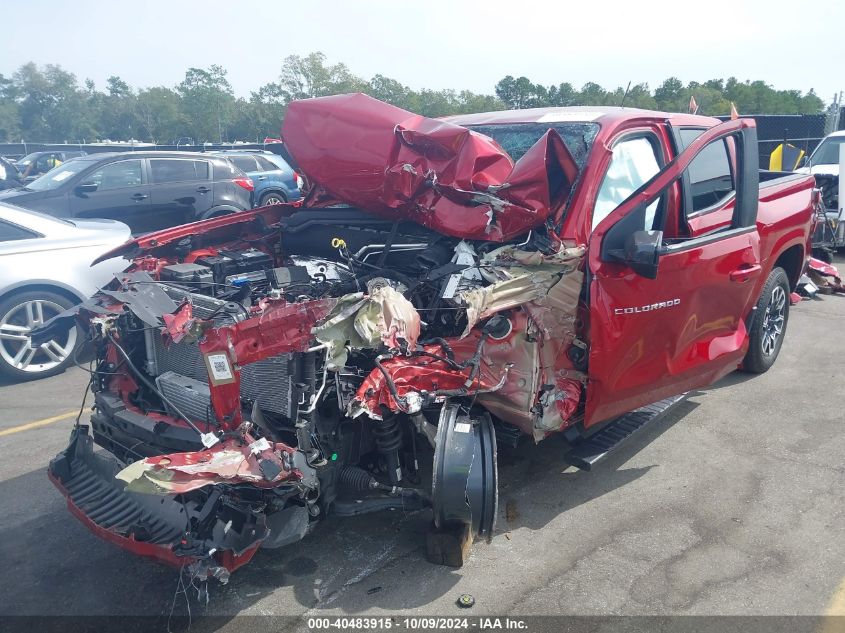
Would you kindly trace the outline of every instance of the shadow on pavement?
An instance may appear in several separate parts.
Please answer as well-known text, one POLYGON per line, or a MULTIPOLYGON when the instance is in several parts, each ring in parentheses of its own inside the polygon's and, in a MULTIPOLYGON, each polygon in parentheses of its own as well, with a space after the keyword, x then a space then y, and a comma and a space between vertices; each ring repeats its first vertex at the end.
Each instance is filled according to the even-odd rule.
MULTIPOLYGON (((425 560, 425 534, 431 517, 428 511, 411 514, 398 511, 351 518, 335 518, 320 524, 301 543, 279 550, 259 551, 251 563, 234 573, 226 586, 209 582, 210 604, 198 606, 195 591, 191 597, 191 614, 229 617, 245 612, 268 613, 255 605, 272 594, 273 615, 298 615, 308 610, 337 609, 354 615, 372 607, 393 611, 422 607, 450 591, 460 579, 460 570, 432 565, 425 560), (410 591, 391 591, 378 585, 378 573, 385 571, 407 583, 415 583, 422 574, 428 579, 410 591)), ((63 499, 48 481, 43 467, 0 484, 0 559, 5 563, 0 577, 1 615, 143 615, 160 617, 164 625, 171 609, 179 571, 138 558, 98 539, 68 513, 63 499)), ((539 530, 560 514, 628 484, 646 474, 652 467, 621 469, 624 463, 699 405, 686 400, 631 439, 589 473, 567 468, 562 458, 567 444, 558 436, 552 437, 535 446, 529 440, 517 449, 500 451, 500 512, 498 534, 520 527, 539 530), (509 516, 509 499, 528 495, 533 502, 519 509, 516 516, 509 516)), ((184 597, 179 598, 174 614, 186 615, 184 597)), ((45 462, 49 456, 38 455, 37 460, 45 462)))
POLYGON ((540 530, 559 515, 625 486, 645 475, 653 466, 622 469, 623 465, 644 448, 698 407, 698 403, 686 399, 677 404, 660 419, 647 426, 627 440, 589 472, 581 471, 567 465, 562 458, 568 447, 562 437, 554 436, 533 447, 527 442, 515 451, 500 453, 500 520, 497 527, 498 533, 525 527, 534 530, 540 530), (520 500, 535 490, 542 491, 542 498, 531 499, 528 509, 520 507, 520 500))
MULTIPOLYGON (((4 563, 0 577, 1 615, 139 615, 168 617, 177 585, 178 571, 131 555, 95 537, 67 511, 63 497, 51 485, 43 468, 0 483, 0 507, 4 508, 0 524, 0 558, 4 563)), ((338 518, 320 525, 302 542, 283 549, 260 551, 249 565, 233 573, 227 586, 209 581, 210 604, 205 608, 198 605, 193 591, 191 609, 194 614, 236 615, 280 588, 289 587, 291 596, 282 600, 291 607, 278 615, 297 615, 324 602, 332 604, 345 588, 362 583, 386 565, 407 565, 409 578, 418 565, 430 566, 448 581, 437 586, 452 587, 458 579, 453 570, 432 565, 424 557, 425 532, 431 516, 426 512, 404 515, 401 511, 351 518, 338 518)), ((437 596, 420 593, 418 602, 389 604, 394 610, 422 606, 437 596)), ((178 599, 175 614, 186 615, 184 597, 178 599)), ((360 603, 357 610, 372 606, 360 603)))

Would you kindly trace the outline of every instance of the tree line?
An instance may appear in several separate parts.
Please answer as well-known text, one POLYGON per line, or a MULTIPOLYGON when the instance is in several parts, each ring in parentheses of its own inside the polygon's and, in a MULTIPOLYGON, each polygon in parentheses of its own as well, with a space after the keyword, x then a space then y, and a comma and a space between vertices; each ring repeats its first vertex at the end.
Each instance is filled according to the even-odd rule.
POLYGON ((317 51, 306 56, 291 55, 283 61, 278 79, 251 92, 248 98, 235 96, 225 68, 214 64, 208 68, 188 68, 182 81, 174 87, 133 88, 117 75, 108 78, 103 92, 88 78, 81 85, 76 75, 53 63, 40 67, 30 61, 8 77, 0 74, 0 142, 81 142, 134 140, 163 143, 253 141, 277 136, 286 106, 292 100, 360 91, 410 111, 432 117, 513 108, 580 105, 621 105, 669 111, 686 111, 693 96, 702 115, 727 115, 733 102, 741 114, 800 114, 821 112, 826 105, 813 91, 777 90, 763 81, 741 81, 734 77, 685 84, 672 76, 653 90, 645 83, 608 90, 590 81, 578 89, 568 82, 546 86, 523 77, 506 76, 496 84, 494 94, 480 94, 467 90, 412 89, 397 80, 378 74, 368 80, 353 74, 344 63, 329 64, 324 54, 317 51))

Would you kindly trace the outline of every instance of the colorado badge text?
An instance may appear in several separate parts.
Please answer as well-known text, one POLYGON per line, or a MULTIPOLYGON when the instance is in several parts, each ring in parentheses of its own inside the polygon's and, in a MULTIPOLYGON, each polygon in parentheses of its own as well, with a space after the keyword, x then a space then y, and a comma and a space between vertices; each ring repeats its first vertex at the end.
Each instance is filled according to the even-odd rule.
POLYGON ((614 315, 635 314, 649 312, 664 308, 675 306, 680 304, 680 299, 678 298, 666 301, 658 302, 646 305, 634 307, 616 308, 614 310, 614 315))

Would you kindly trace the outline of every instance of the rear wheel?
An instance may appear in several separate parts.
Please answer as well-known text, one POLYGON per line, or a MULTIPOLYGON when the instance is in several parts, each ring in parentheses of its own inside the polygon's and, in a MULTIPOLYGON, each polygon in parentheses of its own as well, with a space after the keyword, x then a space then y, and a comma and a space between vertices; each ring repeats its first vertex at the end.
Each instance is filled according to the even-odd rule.
POLYGON ((780 351, 788 322, 790 304, 789 300, 790 290, 788 277, 782 268, 776 267, 771 272, 764 286, 756 307, 754 319, 749 335, 750 345, 743 363, 743 370, 753 373, 764 373, 774 364, 780 351))
POLYGON ((75 304, 66 297, 52 292, 39 290, 14 294, 0 301, 0 375, 18 381, 35 379, 62 373, 72 361, 73 352, 79 338, 76 326, 43 344, 35 347, 31 345, 30 335, 32 331, 54 316, 75 304))
POLYGON ((276 192, 267 192, 261 196, 258 206, 262 206, 260 207, 271 205, 282 204, 287 201, 284 195, 280 193, 276 192))

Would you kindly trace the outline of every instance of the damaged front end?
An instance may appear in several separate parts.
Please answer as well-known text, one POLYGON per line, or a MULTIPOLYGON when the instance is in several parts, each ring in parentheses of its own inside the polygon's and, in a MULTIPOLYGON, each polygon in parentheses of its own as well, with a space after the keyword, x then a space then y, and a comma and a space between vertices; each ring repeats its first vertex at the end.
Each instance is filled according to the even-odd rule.
MULTIPOLYGON (((66 449, 50 463, 50 477, 67 498, 70 509, 98 535, 136 553, 177 565, 199 565, 219 578, 249 560, 259 547, 280 547, 301 539, 318 519, 398 507, 409 509, 433 506, 436 527, 468 524, 475 535, 490 537, 496 513, 495 438, 526 434, 537 440, 577 423, 584 401, 586 346, 579 337, 584 247, 558 240, 551 225, 563 209, 576 175, 561 167, 566 149, 546 135, 537 150, 515 164, 484 160, 452 182, 470 189, 485 179, 484 194, 469 199, 446 182, 433 195, 421 182, 409 183, 403 201, 356 199, 353 183, 323 178, 305 206, 279 205, 139 238, 122 249, 134 263, 95 297, 49 324, 46 332, 75 318, 88 335, 81 355, 91 359, 94 407, 89 426, 77 426, 66 449), (518 186, 505 198, 496 197, 508 187, 478 166, 493 164, 532 194, 520 200, 518 186), (330 194, 379 208, 317 205, 330 194), (461 207, 472 218, 465 236, 455 229, 461 207), (538 173, 548 175, 544 191, 538 173)), ((389 127, 402 152, 384 149, 389 181, 408 164, 431 181, 462 162, 467 146, 448 142, 443 128, 394 123, 389 127), (420 155, 409 156, 412 147, 425 148, 420 155)), ((451 139, 472 144, 460 127, 451 139)))

